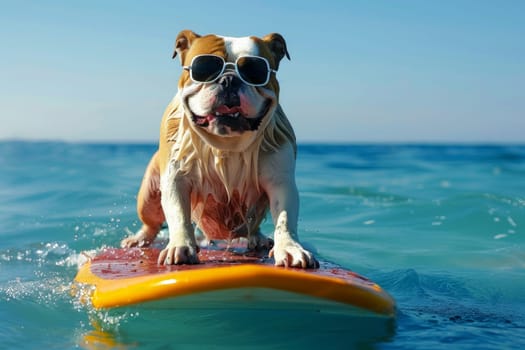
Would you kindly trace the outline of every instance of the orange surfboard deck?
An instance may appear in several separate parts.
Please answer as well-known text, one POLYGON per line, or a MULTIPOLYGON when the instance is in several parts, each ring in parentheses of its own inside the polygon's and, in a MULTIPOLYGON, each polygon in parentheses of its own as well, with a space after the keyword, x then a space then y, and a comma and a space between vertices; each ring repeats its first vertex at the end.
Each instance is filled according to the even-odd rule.
POLYGON ((236 295, 232 302, 241 298, 254 303, 261 300, 268 302, 278 301, 290 304, 298 302, 322 305, 330 304, 339 309, 347 306, 385 316, 394 316, 395 302, 381 287, 368 279, 355 273, 330 263, 322 262, 319 269, 305 269, 276 267, 272 258, 262 255, 244 253, 237 250, 225 250, 202 248, 199 254, 200 264, 163 266, 156 263, 160 251, 155 248, 137 248, 125 249, 109 248, 103 250, 81 267, 75 279, 79 283, 93 286, 80 294, 81 301, 92 304, 94 308, 114 308, 138 304, 143 305, 156 301, 177 299, 184 300, 184 307, 188 307, 187 301, 189 296, 210 294, 212 299, 218 300, 226 294, 236 295))

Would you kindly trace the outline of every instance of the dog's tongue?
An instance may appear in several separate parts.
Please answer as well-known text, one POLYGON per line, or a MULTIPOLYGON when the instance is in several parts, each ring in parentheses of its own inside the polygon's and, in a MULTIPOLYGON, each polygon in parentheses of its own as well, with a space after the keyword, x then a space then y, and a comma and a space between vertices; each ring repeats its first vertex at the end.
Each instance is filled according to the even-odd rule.
POLYGON ((242 109, 238 106, 232 107, 231 108, 225 105, 220 105, 222 106, 217 107, 213 113, 208 115, 204 117, 199 117, 197 121, 196 120, 197 124, 205 124, 206 122, 210 122, 216 118, 218 113, 218 115, 233 115, 237 113, 241 113, 242 109))
POLYGON ((240 113, 241 112, 241 108, 238 106, 231 107, 231 108, 225 105, 220 105, 222 106, 217 107, 216 112, 218 112, 220 114, 234 114, 238 112, 240 113))

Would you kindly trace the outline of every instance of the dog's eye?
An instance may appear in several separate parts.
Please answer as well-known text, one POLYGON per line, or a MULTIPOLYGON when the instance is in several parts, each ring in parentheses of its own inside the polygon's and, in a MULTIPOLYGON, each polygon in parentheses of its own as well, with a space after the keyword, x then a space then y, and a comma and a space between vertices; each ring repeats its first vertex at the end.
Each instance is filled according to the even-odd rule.
POLYGON ((237 61, 238 70, 243 79, 248 82, 252 84, 257 85, 264 84, 268 77, 269 68, 266 61, 258 57, 240 57, 237 61))
POLYGON ((202 82, 209 82, 213 81, 218 78, 221 74, 223 70, 224 66, 224 61, 220 57, 216 56, 206 56, 199 56, 195 57, 193 61, 191 66, 191 70, 192 78, 197 81, 202 82))

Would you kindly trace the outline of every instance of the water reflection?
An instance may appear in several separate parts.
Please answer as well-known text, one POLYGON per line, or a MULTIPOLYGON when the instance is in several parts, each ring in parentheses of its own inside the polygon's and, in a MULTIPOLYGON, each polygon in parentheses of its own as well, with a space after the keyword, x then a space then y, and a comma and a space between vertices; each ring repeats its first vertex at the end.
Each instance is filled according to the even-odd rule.
POLYGON ((388 342, 394 338, 396 326, 395 319, 368 314, 352 315, 345 313, 299 310, 259 309, 206 309, 179 310, 135 307, 123 309, 91 313, 93 330, 82 335, 78 343, 80 347, 87 349, 126 349, 138 347, 142 349, 173 348, 207 348, 268 349, 279 348, 290 349, 295 348, 308 349, 328 347, 332 349, 375 348, 381 343, 388 342), (115 318, 121 321, 115 323, 115 318))

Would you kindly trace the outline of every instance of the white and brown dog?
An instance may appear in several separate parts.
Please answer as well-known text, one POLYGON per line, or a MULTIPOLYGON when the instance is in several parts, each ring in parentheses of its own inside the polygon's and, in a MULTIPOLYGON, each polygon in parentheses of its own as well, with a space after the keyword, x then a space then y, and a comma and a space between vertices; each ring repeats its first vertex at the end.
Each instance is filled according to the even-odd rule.
POLYGON ((138 213, 143 225, 138 232, 122 241, 122 247, 147 246, 154 240, 164 222, 168 223, 169 239, 168 246, 159 253, 158 264, 198 264, 198 246, 194 232, 194 222, 208 239, 232 239, 243 237, 248 238, 248 248, 270 247, 272 241, 260 233, 259 227, 269 207, 275 226, 273 250, 269 251, 277 266, 317 267, 318 263, 312 254, 298 243, 297 228, 299 201, 295 178, 295 159, 296 147, 294 131, 279 104, 279 84, 275 76, 281 59, 289 56, 283 36, 273 33, 262 38, 254 37, 231 38, 214 35, 201 36, 187 29, 178 34, 173 57, 179 56, 184 69, 178 84, 178 92, 166 109, 161 124, 159 148, 152 158, 146 170, 138 196, 138 213))

